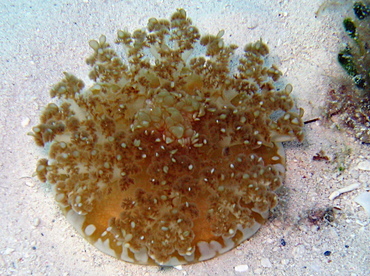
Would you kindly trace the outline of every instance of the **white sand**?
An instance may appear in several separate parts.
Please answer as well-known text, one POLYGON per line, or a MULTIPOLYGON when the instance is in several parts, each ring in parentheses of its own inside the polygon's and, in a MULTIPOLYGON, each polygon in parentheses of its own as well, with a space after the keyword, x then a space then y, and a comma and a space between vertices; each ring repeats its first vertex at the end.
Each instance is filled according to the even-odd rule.
POLYGON ((38 121, 39 113, 49 101, 48 89, 62 78, 62 71, 68 71, 87 81, 88 68, 83 60, 91 53, 87 41, 106 33, 108 41, 113 42, 117 29, 126 27, 131 30, 144 26, 150 17, 168 18, 178 6, 185 8, 202 33, 217 33, 220 28, 225 30, 224 41, 242 46, 261 37, 268 42, 271 51, 270 58, 284 73, 283 82, 292 83, 297 104, 305 109, 305 120, 313 119, 320 114, 327 91, 338 86, 343 72, 335 60, 341 42, 345 35, 341 28, 341 21, 346 13, 350 14, 350 1, 343 1, 345 5, 331 6, 315 19, 315 12, 323 1, 319 0, 175 1, 102 1, 82 0, 42 1, 10 0, 0 2, 0 116, 0 224, 0 275, 232 275, 369 275, 370 263, 370 239, 369 218, 364 210, 351 200, 370 187, 370 171, 356 168, 359 162, 370 160, 369 146, 360 144, 343 132, 332 130, 317 122, 305 125, 306 139, 303 144, 286 143, 288 167, 285 185, 279 192, 281 201, 267 224, 251 239, 230 252, 210 261, 161 271, 158 267, 131 265, 104 255, 80 237, 61 214, 56 205, 48 187, 32 176, 37 160, 46 154, 26 134, 38 121), (335 222, 318 227, 307 222, 307 210, 337 206, 335 222), (359 187, 330 201, 328 196, 337 189, 358 183, 359 187), (331 162, 312 161, 312 157, 320 150, 325 150, 331 162), (340 173, 338 167, 342 161, 346 169, 340 173), (331 251, 331 256, 324 256, 324 251, 331 251), (286 245, 281 246, 281 239, 285 239, 286 245))

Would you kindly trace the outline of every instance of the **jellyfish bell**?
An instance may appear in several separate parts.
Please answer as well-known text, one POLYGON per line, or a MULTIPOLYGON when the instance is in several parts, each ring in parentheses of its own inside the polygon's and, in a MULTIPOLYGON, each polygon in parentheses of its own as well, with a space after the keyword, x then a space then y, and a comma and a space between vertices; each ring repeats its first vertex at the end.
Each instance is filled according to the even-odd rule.
POLYGON ((89 76, 96 83, 85 89, 83 82, 71 74, 65 73, 65 78, 51 89, 51 96, 59 98, 59 103, 47 105, 40 118, 40 124, 34 127, 32 134, 38 146, 50 145, 47 158, 39 160, 36 171, 40 180, 51 184, 55 198, 68 220, 84 238, 104 253, 127 262, 152 265, 174 265, 194 263, 215 257, 230 250, 253 235, 267 219, 269 210, 277 204, 277 197, 274 191, 281 185, 285 171, 285 157, 281 142, 296 139, 303 140, 302 123, 303 110, 295 110, 291 94, 292 87, 277 91, 275 83, 281 74, 275 66, 268 67, 263 63, 269 49, 261 40, 246 46, 235 72, 231 72, 230 60, 234 54, 235 45, 226 45, 222 39, 223 31, 216 35, 201 36, 183 9, 178 9, 169 20, 151 18, 146 29, 133 32, 118 31, 117 43, 123 46, 127 53, 128 65, 124 63, 103 37, 89 42, 94 54, 86 60, 92 69, 89 76), (191 51, 197 45, 203 48, 204 55, 195 56, 191 51))

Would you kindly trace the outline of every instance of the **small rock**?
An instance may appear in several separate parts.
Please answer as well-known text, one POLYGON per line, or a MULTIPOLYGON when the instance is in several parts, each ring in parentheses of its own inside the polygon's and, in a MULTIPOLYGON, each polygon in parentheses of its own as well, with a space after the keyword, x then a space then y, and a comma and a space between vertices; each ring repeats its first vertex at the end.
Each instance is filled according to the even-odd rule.
POLYGON ((259 269, 254 270, 254 273, 258 275, 262 273, 263 270, 261 268, 257 268, 259 269))
POLYGON ((34 187, 35 186, 35 182, 33 181, 25 181, 24 184, 29 187, 34 187))
POLYGON ((269 244, 273 243, 275 240, 273 239, 266 239, 264 242, 264 243, 269 244))
POLYGON ((356 168, 362 170, 370 171, 370 161, 368 160, 363 161, 359 162, 359 163, 356 168))
POLYGON ((39 226, 40 222, 40 219, 39 218, 35 218, 32 222, 32 225, 35 227, 39 226))
POLYGON ((278 13, 279 17, 283 17, 281 18, 286 17, 288 16, 288 12, 279 12, 279 15, 278 13))
POLYGON ((283 239, 281 239, 280 242, 281 245, 284 246, 286 245, 286 241, 283 239))
POLYGON ((354 201, 362 206, 369 217, 370 215, 370 193, 368 192, 363 192, 354 199, 354 201))
POLYGON ((27 117, 26 117, 22 119, 21 123, 22 127, 25 127, 29 125, 30 121, 31 120, 27 117))
POLYGON ((15 251, 15 249, 11 248, 6 248, 3 253, 3 255, 8 255, 15 251))
POLYGON ((261 265, 266 268, 268 268, 272 267, 272 265, 269 259, 267 258, 262 258, 261 261, 261 265))
POLYGON ((235 253, 235 255, 240 256, 244 254, 245 253, 241 250, 236 250, 235 253))
POLYGON ((369 182, 369 178, 367 174, 365 173, 361 173, 363 174, 360 174, 358 179, 360 183, 361 182, 363 184, 367 184, 365 183, 369 182))
POLYGON ((352 169, 349 171, 349 175, 350 174, 352 179, 357 179, 359 176, 359 171, 354 169, 352 169))
POLYGON ((249 266, 245 264, 246 265, 238 265, 234 267, 236 268, 234 268, 236 272, 244 272, 248 270, 249 268, 249 266))

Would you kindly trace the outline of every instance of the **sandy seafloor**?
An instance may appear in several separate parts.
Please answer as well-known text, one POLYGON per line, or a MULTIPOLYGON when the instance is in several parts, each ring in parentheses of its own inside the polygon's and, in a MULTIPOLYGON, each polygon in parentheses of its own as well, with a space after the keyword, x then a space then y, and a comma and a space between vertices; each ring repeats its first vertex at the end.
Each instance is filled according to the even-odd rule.
POLYGON ((305 108, 304 120, 310 120, 320 116, 327 91, 339 86, 345 75, 335 59, 345 36, 340 23, 344 17, 351 14, 351 1, 336 1, 315 18, 315 13, 324 1, 320 0, 172 1, 112 1, 74 0, 42 1, 26 0, 8 1, 2 0, 0 6, 0 177, 0 275, 258 275, 370 275, 370 219, 362 207, 352 200, 358 195, 370 189, 370 145, 363 145, 344 132, 324 125, 319 121, 305 125, 305 139, 303 143, 285 143, 287 159, 287 170, 285 184, 279 191, 280 201, 268 222, 249 240, 226 254, 205 262, 173 268, 162 269, 154 266, 143 266, 126 263, 103 254, 80 237, 60 212, 47 185, 39 182, 33 175, 36 161, 45 154, 27 134, 38 121, 39 113, 50 100, 48 90, 62 78, 62 71, 71 72, 88 83, 88 69, 84 59, 92 52, 87 43, 105 33, 109 42, 114 42, 117 29, 133 30, 145 26, 149 17, 167 18, 179 7, 184 7, 202 34, 209 33, 216 34, 221 29, 225 29, 224 42, 242 45, 263 38, 270 47, 269 60, 275 63, 283 73, 282 83, 291 83, 294 87, 293 95, 298 106, 305 108), (313 224, 308 221, 307 213, 335 206, 335 220, 330 223, 313 224), (332 192, 351 184, 359 184, 357 188, 332 200, 328 198, 332 192), (322 149, 331 160, 327 162, 312 161, 312 157, 322 149), (338 171, 341 165, 345 171, 338 171))

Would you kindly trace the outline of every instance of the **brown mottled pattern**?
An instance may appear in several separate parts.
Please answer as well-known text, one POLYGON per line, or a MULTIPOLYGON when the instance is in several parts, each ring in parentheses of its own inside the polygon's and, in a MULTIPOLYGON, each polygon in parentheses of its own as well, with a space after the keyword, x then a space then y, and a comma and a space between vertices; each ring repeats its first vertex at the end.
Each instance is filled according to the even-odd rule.
POLYGON ((102 35, 98 41, 89 41, 94 54, 86 60, 92 68, 89 77, 96 82, 90 87, 84 89, 84 82, 65 72, 65 78, 51 90, 51 96, 60 98, 59 104, 49 104, 41 115, 40 124, 32 129, 37 146, 44 146, 50 142, 49 158, 40 160, 37 166, 37 174, 41 181, 51 183, 57 201, 70 221, 87 240, 106 253, 124 260, 137 263, 171 265, 196 262, 216 256, 234 247, 255 233, 268 216, 268 211, 278 203, 274 192, 281 184, 285 170, 285 156, 280 142, 295 139, 302 140, 302 109, 295 111, 293 102, 290 96, 291 86, 279 91, 274 86, 281 74, 275 66, 265 67, 264 60, 269 48, 261 41, 247 45, 235 72, 230 72, 229 63, 237 46, 224 44, 222 30, 216 35, 201 36, 183 9, 178 9, 169 20, 149 18, 147 29, 133 32, 119 31, 117 41, 126 51, 129 64, 125 64, 102 35), (204 49, 205 56, 192 56, 192 50, 197 43, 204 49))

